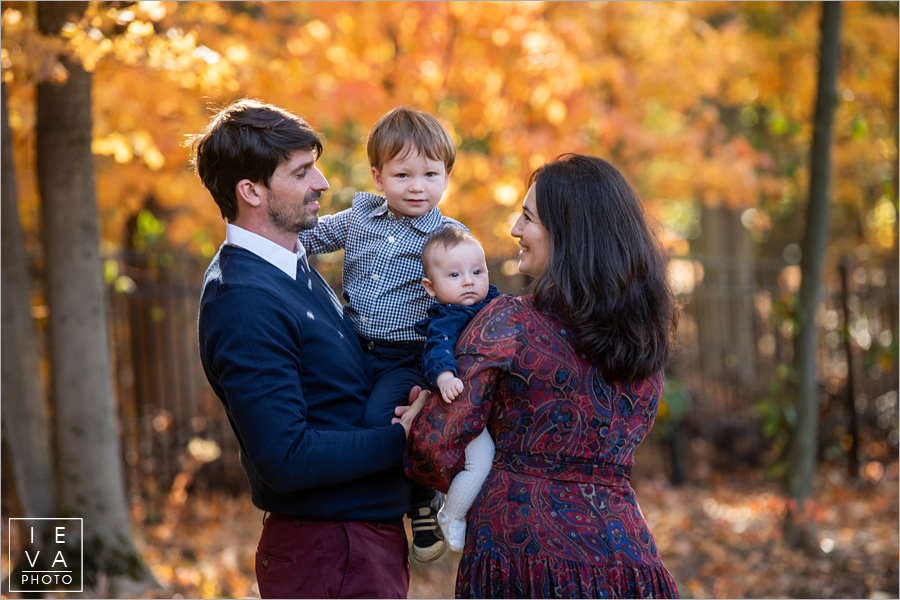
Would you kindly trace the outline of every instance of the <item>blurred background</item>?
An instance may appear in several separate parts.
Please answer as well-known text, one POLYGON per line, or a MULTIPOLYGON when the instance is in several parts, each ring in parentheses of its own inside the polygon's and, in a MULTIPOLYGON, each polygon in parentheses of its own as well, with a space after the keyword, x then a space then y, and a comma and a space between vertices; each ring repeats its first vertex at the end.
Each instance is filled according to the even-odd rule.
MULTIPOLYGON (((253 555, 262 513, 251 507, 230 424, 199 368, 195 318, 204 269, 224 238, 224 222, 192 169, 186 136, 202 131, 213 112, 239 97, 257 98, 301 115, 322 133, 326 150, 318 163, 332 186, 321 212, 346 209, 355 191, 373 191, 364 145, 369 129, 386 110, 405 104, 435 114, 451 133, 460 151, 440 210, 466 224, 485 245, 492 281, 504 292, 520 294, 528 283, 516 270, 517 245, 509 235, 533 169, 567 151, 607 158, 633 182, 668 251, 670 280, 683 309, 657 424, 638 453, 634 485, 667 564, 687 597, 898 597, 897 463, 898 459, 898 3, 843 2, 838 38, 829 47, 838 58, 828 136, 827 211, 810 203, 817 94, 823 49, 823 4, 809 2, 2 2, 3 160, 3 518, 77 507, 64 482, 74 470, 113 472, 101 495, 123 500, 136 550, 161 587, 154 597, 254 596, 253 555), (815 311, 815 420, 804 505, 798 509, 789 449, 798 425, 796 353, 805 234, 816 215, 825 219, 815 311), (54 287, 74 289, 59 262, 80 254, 98 275, 98 294, 72 300, 96 312, 95 341, 57 335, 54 287), (114 469, 88 467, 88 451, 59 430, 98 396, 116 434, 102 443, 114 469), (75 359, 73 382, 100 356, 100 393, 80 392, 58 374, 65 356, 75 359), (815 526, 803 550, 785 541, 784 515, 799 513, 815 526), (80 111, 64 112, 46 98, 81 85, 80 111), (52 154, 74 142, 86 150, 65 156, 52 154)), ((457 554, 428 565, 413 564, 412 597, 452 597, 457 554)), ((319 256, 317 267, 339 291, 342 254, 319 256)), ((15 530, 4 536, 3 573, 14 567, 23 542, 15 530)))

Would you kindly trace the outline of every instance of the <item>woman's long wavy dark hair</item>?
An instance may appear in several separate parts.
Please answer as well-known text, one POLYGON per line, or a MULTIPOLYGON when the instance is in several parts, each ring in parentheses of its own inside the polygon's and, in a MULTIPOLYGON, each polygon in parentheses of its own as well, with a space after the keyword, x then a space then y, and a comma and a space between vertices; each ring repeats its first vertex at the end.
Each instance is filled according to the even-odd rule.
POLYGON ((592 156, 566 154, 536 170, 529 179, 529 185, 534 184, 538 217, 550 236, 549 266, 533 281, 531 289, 537 308, 559 311, 574 333, 576 349, 598 364, 603 377, 621 382, 646 379, 667 364, 677 320, 677 308, 666 277, 666 256, 658 239, 650 228, 637 195, 619 171, 606 161, 592 156))

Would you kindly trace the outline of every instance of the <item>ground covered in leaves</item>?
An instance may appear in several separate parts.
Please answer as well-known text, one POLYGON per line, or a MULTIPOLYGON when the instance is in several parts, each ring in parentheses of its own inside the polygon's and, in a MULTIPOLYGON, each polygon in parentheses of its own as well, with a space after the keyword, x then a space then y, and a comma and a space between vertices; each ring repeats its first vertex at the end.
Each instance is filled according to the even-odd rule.
MULTIPOLYGON (((642 480, 634 482, 639 501, 655 535, 659 550, 685 598, 898 598, 898 470, 896 462, 885 468, 873 462, 860 481, 849 481, 837 469, 819 473, 816 485, 816 500, 811 509, 818 528, 818 548, 811 552, 794 551, 784 545, 780 528, 786 505, 775 484, 753 474, 714 477, 710 485, 672 487, 664 481, 642 480)), ((258 597, 253 569, 255 544, 260 531, 262 514, 250 504, 248 496, 171 494, 164 511, 149 517, 145 507, 135 506, 135 517, 143 523, 136 532, 138 547, 160 582, 167 588, 152 597, 205 598, 258 597)), ((436 562, 427 564, 413 563, 410 598, 452 598, 459 553, 448 553, 436 562)), ((4 574, 9 571, 4 548, 4 574)))

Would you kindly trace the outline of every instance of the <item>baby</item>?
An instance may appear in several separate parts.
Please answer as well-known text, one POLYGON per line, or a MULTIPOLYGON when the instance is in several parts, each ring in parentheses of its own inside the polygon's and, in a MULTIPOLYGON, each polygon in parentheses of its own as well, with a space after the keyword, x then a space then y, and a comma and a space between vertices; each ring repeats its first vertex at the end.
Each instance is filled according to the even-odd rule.
MULTIPOLYGON (((423 358, 424 374, 429 383, 438 388, 444 401, 451 402, 461 394, 465 386, 458 377, 454 349, 459 335, 478 311, 499 295, 498 290, 489 283, 484 251, 478 241, 470 234, 450 224, 431 234, 423 247, 421 260, 425 276, 422 281, 425 292, 438 301, 428 310, 428 317, 416 323, 416 330, 427 338, 423 358)), ((465 468, 453 479, 444 504, 436 517, 452 550, 461 550, 465 543, 466 515, 490 470, 494 454, 494 444, 486 429, 469 444, 465 451, 465 468)))

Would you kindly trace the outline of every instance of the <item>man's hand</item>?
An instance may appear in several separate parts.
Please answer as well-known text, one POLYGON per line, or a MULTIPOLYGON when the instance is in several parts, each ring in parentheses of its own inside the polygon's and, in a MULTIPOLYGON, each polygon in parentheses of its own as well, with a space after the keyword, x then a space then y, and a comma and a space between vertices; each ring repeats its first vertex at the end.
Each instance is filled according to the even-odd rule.
POLYGON ((464 390, 464 383, 454 375, 452 371, 444 371, 437 377, 437 383, 444 401, 450 404, 464 390))
POLYGON ((414 386, 410 392, 409 397, 409 405, 395 407, 395 413, 396 417, 392 419, 391 424, 399 423, 403 426, 407 436, 408 437, 412 424, 415 418, 421 410, 430 392, 421 390, 420 386, 414 386))

